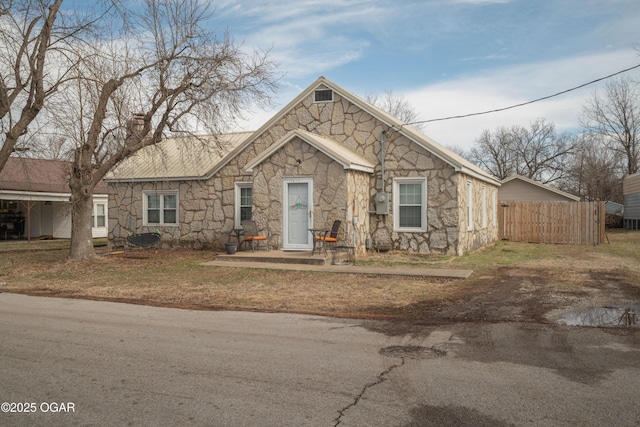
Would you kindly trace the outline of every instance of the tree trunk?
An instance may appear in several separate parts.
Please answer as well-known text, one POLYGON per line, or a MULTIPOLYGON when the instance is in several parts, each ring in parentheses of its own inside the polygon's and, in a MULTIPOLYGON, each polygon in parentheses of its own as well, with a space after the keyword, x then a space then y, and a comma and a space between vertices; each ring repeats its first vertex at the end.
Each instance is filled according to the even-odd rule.
POLYGON ((72 212, 72 220, 71 243, 69 257, 73 260, 79 260, 97 257, 93 246, 92 229, 92 218, 93 200, 91 191, 88 196, 82 195, 76 195, 72 194, 71 200, 72 212))
POLYGON ((72 226, 70 251, 69 256, 71 260, 80 260, 84 259, 95 258, 96 254, 93 246, 92 233, 92 219, 94 180, 93 172, 91 164, 91 150, 88 145, 84 145, 76 150, 75 159, 69 183, 71 190, 72 226))

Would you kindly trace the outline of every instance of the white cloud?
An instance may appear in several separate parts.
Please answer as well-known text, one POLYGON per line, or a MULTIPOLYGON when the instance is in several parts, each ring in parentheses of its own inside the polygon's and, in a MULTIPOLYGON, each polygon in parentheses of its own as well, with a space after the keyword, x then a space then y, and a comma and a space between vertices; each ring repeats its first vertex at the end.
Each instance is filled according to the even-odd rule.
POLYGON ((371 44, 371 33, 364 30, 378 20, 383 19, 387 11, 372 0, 350 1, 336 0, 330 1, 304 0, 295 2, 270 1, 246 2, 241 9, 234 4, 223 4, 218 8, 222 16, 233 20, 243 31, 242 36, 245 46, 259 47, 271 50, 271 59, 277 63, 289 79, 319 75, 348 63, 352 63, 360 60, 371 44))
MULTIPOLYGON (((557 61, 536 63, 507 67, 444 81, 439 83, 415 88, 401 93, 417 111, 419 120, 428 120, 468 114, 507 107, 557 93, 602 77, 640 63, 635 51, 629 49, 601 54, 580 56, 557 61)), ((459 119, 432 122, 425 124, 424 133, 445 146, 458 146, 466 150, 470 149, 483 130, 515 125, 529 126, 530 122, 540 117, 555 124, 558 131, 573 130, 579 128, 578 117, 584 104, 593 94, 596 89, 606 84, 606 80, 547 100, 500 112, 459 119)), ((270 111, 257 110, 237 127, 243 130, 255 130, 267 121, 305 88, 291 85, 283 88, 275 100, 276 106, 270 111)), ((627 74, 640 78, 640 71, 635 70, 627 74)), ((350 89, 344 82, 336 81, 341 86, 350 89)), ((358 93, 364 98, 368 94, 358 93)))
MULTIPOLYGON (((576 57, 550 62, 536 63, 497 69, 418 88, 402 93, 419 113, 420 121, 468 114, 507 107, 557 93, 632 66, 638 63, 635 52, 631 49, 609 53, 576 57)), ((596 88, 604 86, 602 82, 546 100, 501 112, 465 118, 427 123, 423 132, 444 145, 456 145, 468 150, 483 130, 518 124, 528 126, 531 121, 541 117, 555 124, 558 130, 571 130, 578 127, 578 116, 586 100, 590 98, 596 88)))

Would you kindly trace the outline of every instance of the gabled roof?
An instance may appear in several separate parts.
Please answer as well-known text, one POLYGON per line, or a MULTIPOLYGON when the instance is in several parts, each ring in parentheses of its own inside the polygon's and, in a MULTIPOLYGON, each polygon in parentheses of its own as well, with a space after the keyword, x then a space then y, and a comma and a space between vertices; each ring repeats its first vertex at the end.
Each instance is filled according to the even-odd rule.
POLYGON ((307 97, 313 94, 316 89, 330 89, 382 122, 394 131, 403 135, 452 166, 458 171, 469 175, 496 186, 500 185, 499 181, 485 171, 406 124, 354 94, 323 77, 319 78, 295 98, 242 143, 229 153, 211 172, 215 173, 228 163, 232 158, 257 139, 266 131, 288 114, 307 97))
MULTIPOLYGON (((43 159, 10 157, 4 167, 0 172, 0 191, 16 193, 21 192, 54 194, 59 195, 70 195, 71 191, 69 185, 69 176, 72 166, 71 162, 43 159)), ((107 187, 102 181, 94 188, 94 194, 107 194, 107 187)))
POLYGON ((279 149, 294 139, 299 138, 331 158, 342 165, 344 169, 349 169, 362 171, 370 173, 374 172, 375 165, 370 162, 361 156, 353 152, 337 142, 303 130, 297 129, 289 132, 282 138, 249 162, 246 167, 246 172, 251 172, 255 167, 275 153, 279 149))
POLYGON ((200 179, 208 177, 224 155, 247 139, 253 132, 240 132, 213 136, 169 138, 156 145, 146 147, 125 160, 106 176, 105 181, 139 181, 162 180, 181 180, 200 179))
POLYGON ((624 206, 623 204, 611 201, 606 201, 605 204, 605 209, 607 214, 615 214, 622 215, 624 211, 624 206))
POLYGON ((560 190, 554 187, 547 185, 541 183, 532 179, 516 174, 515 174, 501 181, 503 185, 509 182, 516 180, 522 181, 559 195, 575 201, 580 201, 580 197, 571 194, 560 190))

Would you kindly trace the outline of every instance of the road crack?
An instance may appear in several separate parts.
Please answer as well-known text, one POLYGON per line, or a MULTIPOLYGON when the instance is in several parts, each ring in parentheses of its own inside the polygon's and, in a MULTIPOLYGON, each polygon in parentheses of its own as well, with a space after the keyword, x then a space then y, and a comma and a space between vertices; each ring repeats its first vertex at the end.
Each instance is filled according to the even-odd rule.
POLYGON ((402 366, 405 364, 405 358, 400 356, 401 362, 393 365, 388 368, 376 377, 376 380, 372 382, 367 384, 362 388, 360 392, 355 398, 353 402, 338 411, 338 417, 334 420, 335 422, 334 427, 336 427, 340 425, 342 418, 349 409, 357 405, 360 400, 369 388, 373 387, 380 384, 386 380, 385 376, 391 373, 393 370, 402 366))

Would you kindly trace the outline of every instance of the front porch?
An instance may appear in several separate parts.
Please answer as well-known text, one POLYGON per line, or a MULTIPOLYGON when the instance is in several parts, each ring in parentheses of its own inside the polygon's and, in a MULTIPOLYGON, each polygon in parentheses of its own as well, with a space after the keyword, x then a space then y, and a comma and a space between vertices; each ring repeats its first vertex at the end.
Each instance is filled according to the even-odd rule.
POLYGON ((227 254, 221 253, 216 255, 216 261, 233 262, 267 263, 286 264, 313 265, 320 266, 336 264, 344 265, 351 261, 351 255, 343 251, 337 253, 333 250, 328 250, 326 257, 322 250, 317 249, 312 256, 310 251, 257 250, 255 251, 245 249, 232 254, 227 254))
POLYGON ((244 250, 231 255, 223 254, 216 254, 215 260, 203 263, 208 266, 283 270, 296 271, 313 271, 331 273, 378 275, 385 276, 426 277, 454 279, 466 279, 474 272, 472 270, 450 269, 415 267, 401 266, 397 267, 383 266, 362 266, 355 263, 349 264, 342 262, 332 263, 333 254, 330 250, 325 258, 324 253, 311 255, 310 251, 299 252, 275 250, 267 251, 258 251, 244 250))

